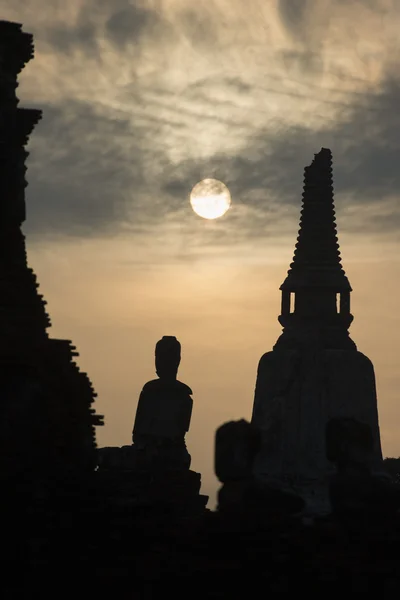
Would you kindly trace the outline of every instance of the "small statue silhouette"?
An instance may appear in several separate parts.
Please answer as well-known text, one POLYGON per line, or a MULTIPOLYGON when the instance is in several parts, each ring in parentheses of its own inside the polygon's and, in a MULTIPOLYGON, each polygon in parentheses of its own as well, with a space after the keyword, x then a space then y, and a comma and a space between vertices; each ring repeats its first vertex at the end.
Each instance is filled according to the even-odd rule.
POLYGON ((382 472, 374 472, 372 468, 373 461, 374 441, 371 428, 368 424, 359 422, 355 418, 337 417, 330 420, 326 426, 326 453, 328 459, 336 465, 336 472, 331 478, 329 490, 333 514, 352 520, 365 517, 369 519, 373 516, 383 518, 397 512, 400 508, 400 486, 393 481, 389 475, 382 472))
POLYGON ((217 429, 215 439, 215 473, 223 485, 218 494, 218 511, 224 514, 242 518, 243 524, 253 521, 259 525, 274 519, 300 514, 305 505, 304 500, 295 493, 268 485, 258 480, 253 471, 254 460, 261 447, 261 432, 252 424, 243 419, 225 423, 217 429))
POLYGON ((190 468, 191 457, 187 451, 185 441, 185 434, 189 429, 193 403, 192 396, 192 390, 185 384, 177 380, 177 373, 181 358, 181 345, 175 336, 164 336, 156 343, 155 354, 155 360, 156 372, 159 378, 146 383, 140 395, 133 429, 132 440, 136 449, 143 452, 145 459, 145 464, 151 468, 162 469, 186 469, 190 468))

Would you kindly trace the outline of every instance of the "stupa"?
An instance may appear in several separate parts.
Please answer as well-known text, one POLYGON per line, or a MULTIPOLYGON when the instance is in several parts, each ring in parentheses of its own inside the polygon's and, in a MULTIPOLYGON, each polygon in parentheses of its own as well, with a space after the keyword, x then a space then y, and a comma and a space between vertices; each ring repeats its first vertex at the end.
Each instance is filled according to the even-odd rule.
POLYGON ((349 335, 348 329, 353 319, 350 310, 350 296, 352 289, 341 264, 335 219, 332 173, 332 155, 330 149, 322 148, 309 167, 305 167, 303 199, 299 233, 293 260, 285 280, 280 288, 282 295, 281 313, 278 320, 284 329, 273 349, 262 356, 258 368, 252 419, 253 424, 261 429, 263 436, 262 449, 257 458, 255 469, 258 477, 301 493, 317 511, 327 510, 327 485, 332 468, 326 456, 325 433, 327 421, 337 417, 350 417, 369 426, 374 439, 373 468, 379 470, 382 459, 374 370, 371 361, 359 351, 349 335))

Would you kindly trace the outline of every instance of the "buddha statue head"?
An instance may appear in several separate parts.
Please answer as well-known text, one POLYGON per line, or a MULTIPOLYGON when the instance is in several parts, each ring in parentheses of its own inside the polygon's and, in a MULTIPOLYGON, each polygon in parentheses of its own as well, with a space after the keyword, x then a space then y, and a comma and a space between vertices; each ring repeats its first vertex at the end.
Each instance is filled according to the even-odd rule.
POLYGON ((156 372, 159 378, 163 380, 174 380, 176 379, 181 357, 181 345, 175 336, 163 336, 162 339, 157 342, 155 350, 155 360, 156 372))

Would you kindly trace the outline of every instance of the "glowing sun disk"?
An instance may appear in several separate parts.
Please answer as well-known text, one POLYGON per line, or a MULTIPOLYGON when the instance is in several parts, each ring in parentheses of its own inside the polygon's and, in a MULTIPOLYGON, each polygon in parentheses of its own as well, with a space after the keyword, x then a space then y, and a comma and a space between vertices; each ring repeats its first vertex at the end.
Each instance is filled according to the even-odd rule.
POLYGON ((208 219, 215 219, 224 215, 230 207, 231 201, 231 197, 228 188, 222 182, 215 179, 204 179, 195 185, 190 194, 190 202, 194 212, 203 218, 208 219))

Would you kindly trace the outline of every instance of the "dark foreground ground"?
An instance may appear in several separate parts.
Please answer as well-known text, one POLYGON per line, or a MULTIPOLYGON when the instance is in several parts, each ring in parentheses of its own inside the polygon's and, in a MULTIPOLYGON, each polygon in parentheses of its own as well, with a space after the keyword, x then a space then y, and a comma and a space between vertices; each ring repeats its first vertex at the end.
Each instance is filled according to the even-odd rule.
POLYGON ((202 509, 186 511, 163 502, 136 505, 96 496, 95 490, 79 498, 62 494, 51 502, 37 502, 28 509, 23 501, 4 506, 1 514, 2 558, 1 598, 84 598, 143 599, 186 598, 244 599, 256 597, 295 597, 329 598, 352 597, 397 598, 400 588, 400 516, 380 514, 373 517, 360 514, 348 515, 346 519, 328 518, 307 522, 300 518, 282 518, 272 514, 261 522, 253 515, 226 516, 202 509))

